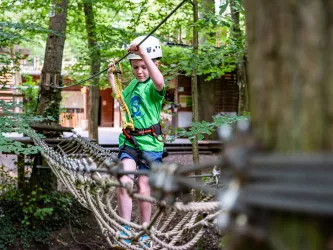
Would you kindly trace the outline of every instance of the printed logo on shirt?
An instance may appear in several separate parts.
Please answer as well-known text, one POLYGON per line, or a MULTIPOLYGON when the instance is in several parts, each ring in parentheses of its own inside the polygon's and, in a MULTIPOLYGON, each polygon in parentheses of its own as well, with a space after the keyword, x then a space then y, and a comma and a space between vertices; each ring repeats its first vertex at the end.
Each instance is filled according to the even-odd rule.
POLYGON ((132 119, 136 120, 140 119, 145 115, 144 111, 140 109, 141 102, 141 98, 138 96, 133 96, 130 101, 131 109, 131 115, 132 119))

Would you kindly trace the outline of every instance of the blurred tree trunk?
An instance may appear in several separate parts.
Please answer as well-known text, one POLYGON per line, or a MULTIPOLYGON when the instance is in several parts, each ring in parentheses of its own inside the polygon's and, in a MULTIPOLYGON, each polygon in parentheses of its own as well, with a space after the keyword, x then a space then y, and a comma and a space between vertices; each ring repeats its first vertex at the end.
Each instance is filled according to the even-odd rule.
MULTIPOLYGON (((88 40, 88 46, 90 53, 90 71, 91 75, 97 74, 100 70, 100 64, 101 66, 100 57, 100 52, 97 46, 96 37, 96 26, 94 18, 93 6, 92 1, 88 1, 84 0, 83 3, 84 10, 86 23, 86 28, 88 40)), ((99 81, 99 75, 91 80, 91 85, 89 88, 89 101, 88 118, 89 116, 88 125, 88 136, 93 139, 98 143, 98 122, 99 100, 99 89, 98 85, 99 81)))
MULTIPOLYGON (((333 147, 332 135, 333 131, 333 63, 333 1, 321 0, 314 1, 264 0, 245 0, 248 38, 250 91, 251 97, 251 119, 255 136, 267 150, 286 153, 301 152, 331 152, 333 147)), ((278 240, 280 247, 275 244, 272 249, 314 250, 328 249, 327 238, 329 232, 322 230, 323 221, 313 218, 293 214, 283 215, 274 213, 271 218, 267 235, 271 242, 278 240)), ((269 249, 263 246, 247 243, 236 249, 269 249)))
MULTIPOLYGON (((249 112, 249 96, 247 76, 245 64, 246 56, 241 56, 237 64, 236 70, 237 78, 237 82, 239 89, 238 112, 239 116, 245 112, 249 112)), ((242 40, 244 35, 240 27, 240 22, 239 18, 240 18, 239 8, 237 8, 237 0, 230 0, 230 4, 231 14, 233 20, 233 24, 231 28, 231 36, 234 42, 238 47, 239 50, 244 49, 242 44, 242 40)))
POLYGON ((46 46, 43 66, 40 78, 40 85, 39 104, 37 110, 37 114, 45 117, 50 116, 55 120, 54 123, 59 124, 59 112, 61 97, 61 89, 52 88, 61 85, 63 80, 61 74, 64 45, 66 36, 67 12, 68 0, 60 0, 62 1, 53 0, 54 8, 51 7, 50 16, 49 29, 54 31, 48 35, 46 46))
POLYGON ((249 67, 251 87, 251 115, 256 137, 263 143, 267 149, 283 152, 332 150, 333 146, 333 97, 333 63, 333 17, 332 13, 333 7, 333 2, 324 0, 300 2, 295 3, 286 0, 276 1, 245 1, 247 16, 248 44, 250 63, 249 67))

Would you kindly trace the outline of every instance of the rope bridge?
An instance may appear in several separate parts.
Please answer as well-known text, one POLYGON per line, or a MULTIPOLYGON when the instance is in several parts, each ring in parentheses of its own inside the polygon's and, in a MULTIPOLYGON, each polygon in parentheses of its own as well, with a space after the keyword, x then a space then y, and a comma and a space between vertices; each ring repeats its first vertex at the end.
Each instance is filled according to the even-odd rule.
POLYGON ((67 188, 82 206, 92 211, 102 232, 111 248, 138 249, 166 249, 181 250, 190 249, 195 245, 205 232, 206 228, 214 226, 217 217, 220 213, 220 207, 219 202, 213 200, 214 195, 208 195, 199 202, 182 203, 178 197, 172 196, 172 192, 181 187, 169 178, 173 173, 172 169, 176 169, 177 165, 152 167, 151 171, 137 171, 133 173, 123 171, 116 154, 86 139, 75 133, 70 137, 53 147, 48 146, 32 129, 27 129, 26 134, 39 146, 43 149, 42 154, 57 177, 67 188), (119 187, 125 188, 133 200, 139 200, 153 203, 153 213, 150 223, 138 224, 138 216, 131 222, 126 221, 117 214, 117 191, 119 187), (122 174, 149 175, 152 180, 153 187, 157 188, 157 195, 160 199, 140 195, 135 187, 126 183, 121 183, 118 179, 122 174), (148 234, 153 244, 152 248, 147 248, 144 241, 138 241, 143 234, 148 234), (123 241, 127 239, 132 240, 130 245, 123 241), (130 230, 125 230, 124 225, 129 226, 130 230), (120 231, 124 232, 126 236, 120 235, 120 231))
POLYGON ((92 211, 110 247, 114 249, 150 249, 145 246, 145 241, 138 241, 142 235, 148 234, 154 245, 151 249, 191 249, 203 235, 206 229, 217 225, 223 232, 230 231, 240 237, 244 235, 263 240, 267 237, 267 226, 274 211, 281 211, 313 216, 320 218, 332 218, 333 159, 332 155, 327 153, 286 155, 275 153, 260 153, 256 148, 256 144, 248 130, 241 131, 226 142, 223 157, 217 162, 205 165, 180 167, 175 164, 162 164, 157 167, 153 165, 150 171, 124 171, 115 153, 105 149, 76 134, 53 147, 49 147, 32 129, 27 129, 26 134, 32 138, 35 144, 43 148, 42 154, 45 158, 56 175, 83 206, 92 211), (138 225, 138 218, 134 218, 132 222, 124 221, 116 212, 117 208, 116 189, 120 187, 125 188, 130 196, 135 200, 147 201, 153 204, 153 215, 151 221, 142 225, 138 225), (118 178, 125 174, 148 175, 150 184, 154 191, 154 197, 141 196, 131 185, 119 182, 118 178), (208 186, 196 181, 192 177, 201 178, 189 174, 198 170, 211 169, 217 165, 224 171, 220 174, 215 170, 211 176, 223 183, 223 187, 217 183, 216 187, 208 186), (179 193, 186 193, 190 189, 200 190, 211 195, 205 197, 199 202, 180 202, 179 193), (131 240, 131 245, 124 243, 127 239, 131 240), (129 226, 130 230, 124 230, 124 225, 129 226), (219 201, 215 201, 212 197, 218 197, 219 201), (120 231, 124 232, 126 236, 120 235, 120 231))

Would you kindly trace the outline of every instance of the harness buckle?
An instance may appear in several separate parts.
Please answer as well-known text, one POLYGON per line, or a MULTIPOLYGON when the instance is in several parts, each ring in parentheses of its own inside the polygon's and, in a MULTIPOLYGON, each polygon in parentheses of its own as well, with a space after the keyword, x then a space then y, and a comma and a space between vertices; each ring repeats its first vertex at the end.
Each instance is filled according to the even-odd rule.
POLYGON ((156 129, 154 125, 152 126, 151 127, 151 132, 152 134, 158 141, 163 142, 165 141, 165 134, 162 133, 161 125, 159 123, 158 125, 161 132, 162 138, 162 139, 161 141, 158 137, 158 134, 156 133, 156 129))
POLYGON ((124 136, 125 134, 126 139, 130 140, 131 139, 131 135, 130 135, 128 130, 124 129, 122 129, 124 136))
POLYGON ((145 166, 146 168, 150 169, 150 162, 148 160, 141 156, 139 159, 139 162, 145 166))
POLYGON ((145 129, 143 128, 141 129, 139 129, 138 132, 140 135, 145 135, 146 133, 145 134, 145 129))

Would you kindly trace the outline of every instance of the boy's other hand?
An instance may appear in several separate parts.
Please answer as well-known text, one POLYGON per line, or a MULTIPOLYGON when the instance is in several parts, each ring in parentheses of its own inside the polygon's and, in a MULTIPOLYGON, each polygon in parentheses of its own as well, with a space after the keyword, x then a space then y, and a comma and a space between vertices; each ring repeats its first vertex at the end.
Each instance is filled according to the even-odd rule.
POLYGON ((108 72, 108 77, 112 79, 114 78, 114 76, 113 71, 114 73, 115 68, 113 63, 109 63, 111 64, 108 64, 108 69, 107 74, 108 72))

